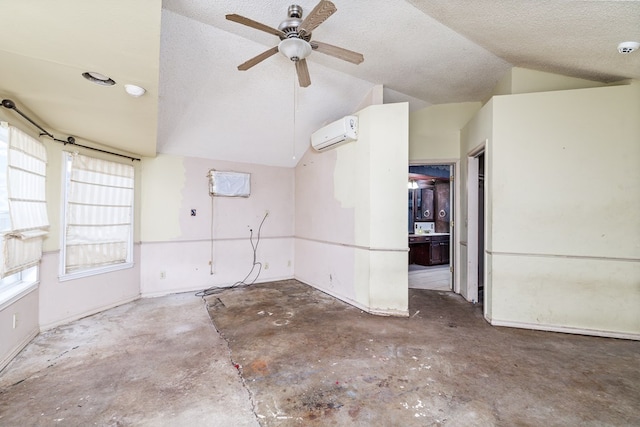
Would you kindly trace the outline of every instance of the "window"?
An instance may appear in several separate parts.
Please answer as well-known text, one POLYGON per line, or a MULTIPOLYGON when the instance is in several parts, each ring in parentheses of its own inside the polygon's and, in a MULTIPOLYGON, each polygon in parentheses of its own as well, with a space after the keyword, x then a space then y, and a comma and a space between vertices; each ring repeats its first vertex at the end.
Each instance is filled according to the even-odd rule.
POLYGON ((48 223, 45 195, 46 167, 46 150, 43 144, 5 122, 0 122, 0 240, 2 248, 0 255, 0 305, 37 282, 37 267, 42 255, 42 240, 47 233, 48 223))
POLYGON ((89 157, 72 153, 63 153, 64 187, 62 252, 61 261, 61 280, 70 279, 132 267, 133 228, 134 166, 89 157))

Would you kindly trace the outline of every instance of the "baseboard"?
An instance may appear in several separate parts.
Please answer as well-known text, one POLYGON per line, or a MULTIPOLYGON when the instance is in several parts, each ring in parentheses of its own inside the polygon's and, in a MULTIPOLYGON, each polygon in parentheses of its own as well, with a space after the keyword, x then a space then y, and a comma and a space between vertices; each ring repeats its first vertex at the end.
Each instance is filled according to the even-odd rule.
POLYGON ((124 304, 132 302, 140 299, 140 295, 136 295, 135 297, 131 297, 121 300, 115 302, 107 305, 96 308, 77 314, 46 324, 40 324, 40 330, 41 332, 84 318, 124 304))
POLYGON ((361 310, 370 314, 381 316, 408 317, 409 315, 409 311, 391 310, 382 310, 368 307, 364 305, 359 302, 352 299, 315 285, 311 283, 305 281, 299 278, 295 277, 294 279, 298 281, 314 288, 337 299, 355 307, 361 310))
POLYGON ((39 333, 39 330, 36 328, 30 333, 9 353, 0 361, 0 372, 29 344, 39 333))
POLYGON ((633 340, 640 341, 640 333, 630 333, 610 331, 605 331, 592 329, 550 325, 544 324, 536 324, 524 322, 504 321, 505 320, 491 319, 490 324, 494 326, 501 326, 518 328, 522 329, 539 330, 543 331, 564 333, 581 335, 585 335, 601 337, 633 340))
MULTIPOLYGON (((140 296, 142 298, 152 298, 165 296, 174 294, 185 293, 193 292, 194 294, 204 290, 205 288, 200 287, 192 289, 179 288, 165 289, 158 291, 142 292, 140 296)), ((294 276, 283 276, 281 277, 276 277, 260 280, 256 280, 255 284, 262 283, 266 283, 294 279, 294 276)), ((231 286, 229 285, 223 286, 213 285, 210 287, 215 288, 223 289, 231 286)))

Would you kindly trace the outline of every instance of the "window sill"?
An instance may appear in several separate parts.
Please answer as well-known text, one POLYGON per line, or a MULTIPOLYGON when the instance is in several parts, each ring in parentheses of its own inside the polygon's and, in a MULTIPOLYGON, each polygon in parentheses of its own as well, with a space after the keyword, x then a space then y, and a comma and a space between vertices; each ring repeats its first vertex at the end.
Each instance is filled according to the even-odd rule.
POLYGON ((40 282, 24 282, 8 286, 6 289, 0 290, 0 311, 8 307, 17 301, 38 288, 40 282))
POLYGON ((96 275, 101 274, 132 268, 135 264, 132 262, 127 263, 117 264, 105 267, 95 268, 97 269, 84 270, 62 275, 61 274, 58 278, 60 282, 88 277, 96 275))

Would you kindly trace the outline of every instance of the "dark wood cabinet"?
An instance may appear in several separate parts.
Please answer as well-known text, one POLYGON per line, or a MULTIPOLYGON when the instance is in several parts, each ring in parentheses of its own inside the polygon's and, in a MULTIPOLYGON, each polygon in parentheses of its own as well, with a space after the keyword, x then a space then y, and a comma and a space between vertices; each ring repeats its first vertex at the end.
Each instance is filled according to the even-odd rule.
POLYGON ((429 265, 434 265, 449 264, 449 236, 432 236, 429 247, 429 255, 430 259, 429 261, 429 265))
POLYGON ((409 264, 414 264, 426 266, 440 265, 449 263, 449 235, 435 236, 415 235, 409 237, 409 264))
POLYGON ((429 246, 429 265, 440 265, 442 262, 442 251, 439 241, 434 241, 436 242, 431 242, 429 246))
POLYGON ((421 190, 421 206, 422 216, 421 220, 434 220, 434 193, 433 189, 426 188, 421 190))
POLYGON ((435 225, 435 233, 449 233, 450 217, 450 186, 449 182, 437 182, 435 185, 435 209, 438 211, 434 213, 435 225))
POLYGON ((413 197, 415 201, 414 210, 414 220, 419 221, 431 221, 435 219, 434 212, 434 189, 430 188, 423 189, 414 190, 414 194, 413 197))
POLYGON ((442 264, 449 264, 450 260, 450 245, 448 237, 445 242, 441 242, 440 245, 442 253, 442 264))

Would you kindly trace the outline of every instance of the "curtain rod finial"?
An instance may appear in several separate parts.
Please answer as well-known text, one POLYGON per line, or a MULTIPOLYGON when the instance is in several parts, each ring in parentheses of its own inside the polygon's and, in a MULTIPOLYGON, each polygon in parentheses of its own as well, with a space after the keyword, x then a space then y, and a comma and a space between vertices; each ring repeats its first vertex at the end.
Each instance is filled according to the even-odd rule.
POLYGON ((2 106, 3 106, 8 109, 15 109, 15 104, 12 100, 8 99, 3 99, 2 102, 2 106))

